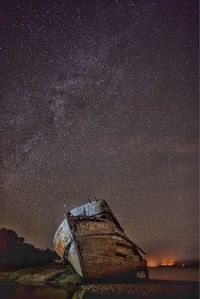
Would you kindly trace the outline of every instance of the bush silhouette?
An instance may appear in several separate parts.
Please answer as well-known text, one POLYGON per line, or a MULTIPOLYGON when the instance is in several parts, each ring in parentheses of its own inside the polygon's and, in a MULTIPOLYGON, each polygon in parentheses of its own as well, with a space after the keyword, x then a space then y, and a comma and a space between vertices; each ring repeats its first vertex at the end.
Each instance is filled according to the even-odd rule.
POLYGON ((57 258, 57 254, 49 249, 50 248, 44 249, 40 249, 36 248, 32 245, 24 242, 26 240, 22 237, 19 237, 15 231, 1 227, 0 232, 0 269, 15 269, 33 266, 47 265, 48 264, 53 263, 54 259, 57 258))

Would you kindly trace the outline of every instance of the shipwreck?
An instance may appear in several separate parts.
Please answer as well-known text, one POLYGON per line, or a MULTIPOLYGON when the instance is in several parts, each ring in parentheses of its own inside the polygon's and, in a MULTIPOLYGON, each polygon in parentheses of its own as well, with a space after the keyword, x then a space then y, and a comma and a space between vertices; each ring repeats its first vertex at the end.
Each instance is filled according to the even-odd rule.
POLYGON ((65 218, 58 228, 53 241, 55 250, 62 259, 70 262, 79 275, 87 279, 96 279, 113 276, 117 274, 123 274, 129 271, 136 277, 141 277, 148 278, 147 262, 141 255, 146 253, 128 238, 124 231, 115 217, 106 201, 101 199, 92 201, 73 209, 65 214, 65 218))

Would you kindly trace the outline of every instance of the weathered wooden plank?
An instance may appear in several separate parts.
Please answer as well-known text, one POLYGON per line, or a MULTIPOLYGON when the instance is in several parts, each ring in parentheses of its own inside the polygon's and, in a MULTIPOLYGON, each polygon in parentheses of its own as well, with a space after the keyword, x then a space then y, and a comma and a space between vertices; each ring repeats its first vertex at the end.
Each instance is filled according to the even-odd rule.
POLYGON ((57 232, 54 239, 55 249, 60 256, 65 255, 77 271, 91 278, 105 276, 123 272, 132 269, 140 269, 146 267, 146 262, 141 257, 137 249, 138 248, 126 235, 120 226, 109 207, 97 201, 94 201, 91 206, 88 204, 77 209, 71 210, 72 217, 69 213, 67 216, 66 222, 62 223, 57 232), (101 204, 105 209, 101 217, 101 204), (95 213, 98 209, 98 213, 96 216, 95 213), (98 202, 97 206, 94 205, 98 202))

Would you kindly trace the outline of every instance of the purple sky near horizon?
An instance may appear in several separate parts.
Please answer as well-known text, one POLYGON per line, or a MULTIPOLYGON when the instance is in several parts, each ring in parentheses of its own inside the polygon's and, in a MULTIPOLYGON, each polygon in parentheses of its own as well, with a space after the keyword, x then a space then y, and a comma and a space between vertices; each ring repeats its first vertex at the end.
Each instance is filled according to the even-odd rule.
POLYGON ((29 242, 41 247, 52 246, 52 239, 65 211, 87 202, 89 198, 105 198, 130 238, 145 250, 153 258, 171 257, 175 259, 198 258, 198 1, 185 0, 181 1, 164 0, 146 1, 142 0, 94 1, 31 1, 3 1, 1 5, 0 19, 2 40, 0 48, 2 69, 0 94, 1 116, 1 166, 0 226, 14 229, 29 242))

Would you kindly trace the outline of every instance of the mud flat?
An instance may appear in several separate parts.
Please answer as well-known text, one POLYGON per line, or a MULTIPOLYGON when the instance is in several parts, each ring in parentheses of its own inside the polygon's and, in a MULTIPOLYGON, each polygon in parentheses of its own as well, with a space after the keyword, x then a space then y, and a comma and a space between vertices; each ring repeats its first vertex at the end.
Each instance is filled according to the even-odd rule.
POLYGON ((86 285, 82 286, 78 289, 74 295, 73 299, 77 298, 92 299, 115 299, 130 299, 128 298, 137 299, 143 298, 150 299, 169 299, 195 299, 199 298, 198 293, 198 282, 174 281, 152 280, 146 281, 144 282, 141 278, 141 282, 138 281, 134 283, 130 284, 98 284, 86 285))

